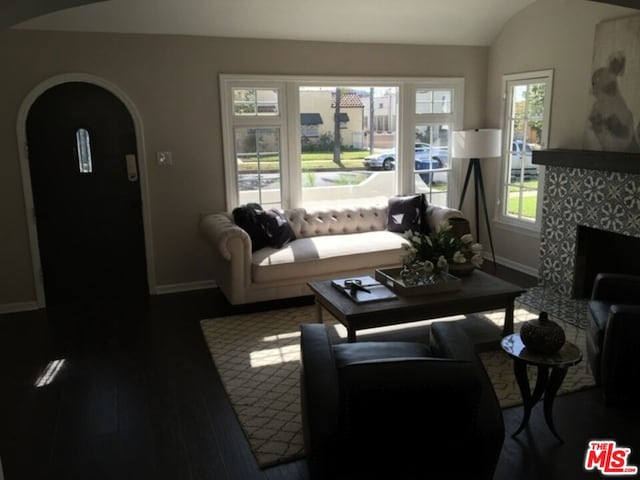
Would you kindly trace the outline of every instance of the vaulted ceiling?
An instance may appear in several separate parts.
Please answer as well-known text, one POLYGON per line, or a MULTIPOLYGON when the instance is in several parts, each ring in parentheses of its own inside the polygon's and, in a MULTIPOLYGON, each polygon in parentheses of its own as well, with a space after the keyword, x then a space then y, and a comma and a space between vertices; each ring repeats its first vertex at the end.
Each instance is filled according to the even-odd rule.
MULTIPOLYGON (((266 0, 110 0, 67 9, 37 17, 20 24, 19 28, 130 33, 155 33, 253 38, 266 38, 331 41, 447 45, 489 45, 509 18, 534 0, 266 0)), ((49 0, 45 2, 33 0, 2 0, 19 5, 26 3, 78 3, 82 0, 49 0)))
POLYGON ((0 4, 0 28, 9 27, 25 20, 49 13, 77 6, 105 0, 48 0, 44 1, 38 0, 3 0, 0 4))
POLYGON ((640 9, 640 2, 637 0, 590 0, 592 1, 614 5, 626 7, 631 8, 640 9))
MULTIPOLYGON (((131 33, 196 35, 234 37, 357 42, 426 44, 431 45, 489 45, 509 18, 536 0, 322 0, 164 0, 3 0, 0 9, 0 27, 14 26, 29 29, 131 33)), ((639 0, 587 0, 603 3, 638 8, 639 0)))

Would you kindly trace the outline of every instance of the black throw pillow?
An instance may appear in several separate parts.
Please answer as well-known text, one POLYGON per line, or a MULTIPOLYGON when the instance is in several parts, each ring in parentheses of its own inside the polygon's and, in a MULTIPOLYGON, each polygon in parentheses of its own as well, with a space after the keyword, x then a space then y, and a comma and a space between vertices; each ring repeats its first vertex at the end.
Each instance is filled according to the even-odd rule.
POLYGON ((295 234, 285 216, 276 209, 271 209, 260 213, 260 220, 263 226, 263 229, 268 239, 268 245, 279 249, 295 239, 295 234))
POLYGON ((400 196, 391 197, 388 201, 388 209, 387 230, 394 232, 403 233, 408 230, 416 232, 421 232, 423 223, 425 223, 426 207, 426 201, 423 194, 414 194, 416 195, 400 196))
POLYGON ((252 244, 252 253, 269 245, 270 241, 265 230, 261 217, 264 212, 261 206, 256 203, 250 203, 237 207, 233 209, 232 214, 235 223, 249 234, 252 244))

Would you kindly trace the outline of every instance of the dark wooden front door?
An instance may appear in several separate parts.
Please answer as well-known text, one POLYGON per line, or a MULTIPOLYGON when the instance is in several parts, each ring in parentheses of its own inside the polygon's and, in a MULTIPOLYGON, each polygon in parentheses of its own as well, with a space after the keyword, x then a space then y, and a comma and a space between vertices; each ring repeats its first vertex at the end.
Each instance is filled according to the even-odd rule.
POLYGON ((134 168, 127 168, 127 155, 130 167, 137 166, 135 129, 130 113, 122 102, 110 92, 96 85, 80 82, 69 82, 50 88, 35 101, 28 114, 27 129, 28 152, 44 287, 47 306, 140 298, 148 293, 140 185, 134 168))

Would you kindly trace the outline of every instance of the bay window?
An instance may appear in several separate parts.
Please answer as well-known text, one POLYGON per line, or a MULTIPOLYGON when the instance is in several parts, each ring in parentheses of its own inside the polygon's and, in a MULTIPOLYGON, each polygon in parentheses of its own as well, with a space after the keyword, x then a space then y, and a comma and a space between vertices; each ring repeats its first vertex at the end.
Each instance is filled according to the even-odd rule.
POLYGON ((390 196, 398 194, 425 193, 429 202, 444 206, 449 205, 450 134, 462 126, 462 100, 464 83, 462 79, 402 79, 221 75, 220 80, 225 166, 227 209, 249 202, 259 203, 266 208, 313 208, 366 206, 385 204, 390 196))

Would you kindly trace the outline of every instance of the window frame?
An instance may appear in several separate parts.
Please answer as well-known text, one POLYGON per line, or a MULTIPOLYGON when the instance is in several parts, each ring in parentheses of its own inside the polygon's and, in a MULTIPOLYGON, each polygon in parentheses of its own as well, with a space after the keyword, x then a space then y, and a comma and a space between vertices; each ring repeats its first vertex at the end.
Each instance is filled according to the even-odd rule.
MULTIPOLYGON (((221 81, 221 98, 224 164, 225 175, 225 195, 228 209, 239 204, 239 192, 237 184, 238 178, 238 166, 235 151, 235 139, 234 132, 236 128, 278 128, 280 132, 280 155, 281 161, 280 174, 281 185, 289 179, 285 178, 288 174, 282 166, 282 160, 287 154, 289 145, 281 140, 288 138, 287 132, 286 115, 287 102, 284 82, 268 78, 243 78, 239 76, 227 89, 222 87, 228 83, 221 81), (278 93, 278 113, 274 115, 234 115, 234 108, 233 90, 239 88, 254 89, 275 89, 278 93)), ((280 201, 284 203, 284 198, 280 201)))
MULTIPOLYGON (((283 209, 297 208, 302 204, 302 174, 300 162, 301 152, 300 138, 302 134, 300 124, 299 88, 307 86, 321 86, 350 87, 359 85, 398 88, 398 114, 396 124, 398 164, 395 189, 398 194, 412 192, 414 188, 414 149, 416 125, 427 123, 451 123, 451 132, 462 128, 463 122, 464 91, 465 81, 463 77, 444 77, 440 78, 422 77, 411 78, 319 76, 220 74, 219 78, 225 181, 225 195, 228 211, 239 204, 238 175, 237 161, 235 157, 234 130, 237 126, 252 127, 279 127, 281 143, 281 201, 283 209), (268 88, 278 90, 279 115, 268 116, 234 117, 233 106, 233 88, 268 88), (453 94, 450 114, 416 114, 416 91, 423 89, 451 89, 453 94)), ((455 177, 451 173, 452 162, 449 156, 448 204, 451 204, 452 197, 451 180, 455 177)))
POLYGON ((507 74, 503 76, 502 85, 502 94, 503 102, 501 118, 502 122, 502 153, 499 183, 500 192, 499 196, 500 202, 496 210, 495 221, 508 229, 537 237, 541 229, 542 219, 542 199, 544 190, 545 170, 544 165, 538 165, 538 177, 536 215, 535 221, 526 220, 507 214, 508 196, 508 188, 511 178, 511 172, 509 158, 513 139, 511 135, 511 110, 513 89, 519 86, 534 83, 546 83, 543 117, 544 121, 540 144, 541 148, 547 148, 550 128, 553 90, 553 69, 549 69, 513 74, 507 74))

